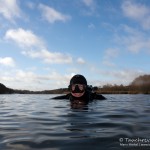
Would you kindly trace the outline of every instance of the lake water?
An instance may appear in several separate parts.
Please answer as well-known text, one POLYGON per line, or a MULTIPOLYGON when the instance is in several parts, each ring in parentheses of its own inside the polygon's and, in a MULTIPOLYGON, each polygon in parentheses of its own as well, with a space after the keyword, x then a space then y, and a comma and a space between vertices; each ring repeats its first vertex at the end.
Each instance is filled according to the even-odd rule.
POLYGON ((47 150, 115 150, 130 149, 135 150, 139 149, 141 150, 150 149, 150 95, 103 95, 108 99, 101 101, 97 100, 92 102, 85 106, 78 108, 71 108, 69 100, 53 100, 50 98, 57 95, 29 95, 25 94, 23 95, 15 94, 13 95, 0 95, 0 150, 47 150))

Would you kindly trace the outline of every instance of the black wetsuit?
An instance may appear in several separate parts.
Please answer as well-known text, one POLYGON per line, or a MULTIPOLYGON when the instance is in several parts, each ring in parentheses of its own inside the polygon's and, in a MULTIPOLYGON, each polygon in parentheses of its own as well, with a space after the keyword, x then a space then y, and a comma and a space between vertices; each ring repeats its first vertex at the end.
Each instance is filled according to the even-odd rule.
POLYGON ((94 100, 105 100, 106 98, 102 95, 98 94, 94 92, 89 91, 85 91, 84 95, 78 98, 74 97, 71 93, 64 95, 58 96, 51 99, 69 99, 71 101, 76 100, 80 100, 86 102, 88 102, 94 100))

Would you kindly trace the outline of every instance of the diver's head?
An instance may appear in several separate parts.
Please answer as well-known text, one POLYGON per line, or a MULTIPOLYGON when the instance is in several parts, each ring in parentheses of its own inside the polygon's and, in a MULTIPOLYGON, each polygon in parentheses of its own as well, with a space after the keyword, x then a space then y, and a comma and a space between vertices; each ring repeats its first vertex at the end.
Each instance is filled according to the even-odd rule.
POLYGON ((76 74, 78 75, 73 76, 70 81, 69 90, 70 90, 72 95, 75 97, 80 97, 84 95, 87 85, 87 82, 84 76, 82 75, 76 74))

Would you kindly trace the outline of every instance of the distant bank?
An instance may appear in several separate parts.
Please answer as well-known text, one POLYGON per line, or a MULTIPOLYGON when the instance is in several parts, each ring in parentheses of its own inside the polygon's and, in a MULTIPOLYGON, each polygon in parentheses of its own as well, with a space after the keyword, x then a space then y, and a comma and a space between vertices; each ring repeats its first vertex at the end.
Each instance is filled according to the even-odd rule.
MULTIPOLYGON (((92 90, 98 93, 103 94, 150 94, 150 75, 145 75, 135 78, 130 84, 126 86, 122 85, 114 85, 108 84, 101 87, 93 87, 93 89, 91 85, 91 90, 92 90)), ((22 90, 18 90, 9 88, 4 85, 5 84, 0 83, 0 94, 62 94, 67 93, 69 92, 67 88, 63 88, 51 90, 36 91, 22 90)))
POLYGON ((4 84, 0 83, 0 94, 57 94, 66 93, 68 91, 67 88, 63 88, 51 90, 36 91, 24 90, 12 89, 5 86, 4 84))

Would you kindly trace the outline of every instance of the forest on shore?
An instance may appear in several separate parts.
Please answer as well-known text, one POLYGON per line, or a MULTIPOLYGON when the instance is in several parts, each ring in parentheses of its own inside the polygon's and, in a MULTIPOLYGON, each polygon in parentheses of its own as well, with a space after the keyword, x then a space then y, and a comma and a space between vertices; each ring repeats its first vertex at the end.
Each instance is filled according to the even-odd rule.
MULTIPOLYGON (((100 94, 150 94, 150 75, 143 75, 134 79, 129 85, 125 86, 121 84, 122 85, 118 85, 114 84, 115 85, 109 84, 97 87, 95 87, 89 86, 90 89, 100 94)), ((69 92, 67 88, 63 88, 51 90, 37 91, 22 90, 14 89, 9 88, 4 85, 5 84, 0 83, 0 94, 62 94, 67 93, 69 92)))

